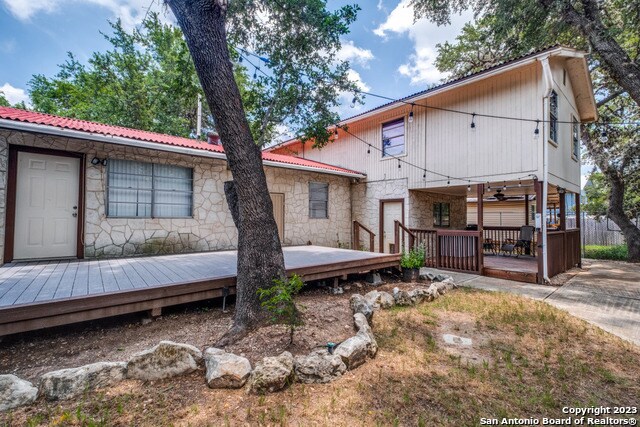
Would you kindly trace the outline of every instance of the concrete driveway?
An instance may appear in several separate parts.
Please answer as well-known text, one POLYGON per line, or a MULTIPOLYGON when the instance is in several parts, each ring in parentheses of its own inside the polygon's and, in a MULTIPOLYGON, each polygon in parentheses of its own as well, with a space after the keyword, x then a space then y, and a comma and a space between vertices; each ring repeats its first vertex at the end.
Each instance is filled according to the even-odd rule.
POLYGON ((640 265, 613 261, 585 260, 584 264, 585 270, 575 276, 561 287, 536 285, 455 272, 441 272, 451 275, 458 284, 479 289, 508 292, 547 302, 626 340, 631 341, 640 347, 640 265))

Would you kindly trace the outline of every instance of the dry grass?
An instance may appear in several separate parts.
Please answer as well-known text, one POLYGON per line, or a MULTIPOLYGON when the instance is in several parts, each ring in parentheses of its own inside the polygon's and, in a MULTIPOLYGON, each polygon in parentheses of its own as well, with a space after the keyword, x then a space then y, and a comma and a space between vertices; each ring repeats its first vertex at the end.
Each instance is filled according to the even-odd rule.
POLYGON ((252 396, 243 391, 208 390, 204 384, 202 372, 178 379, 146 384, 130 380, 105 394, 90 393, 85 398, 56 405, 43 402, 4 415, 4 423, 11 425, 302 425, 346 425, 350 426, 393 425, 477 425, 481 417, 501 417, 562 416, 561 407, 594 405, 613 406, 637 405, 640 400, 640 349, 546 304, 510 295, 468 290, 457 290, 434 302, 410 308, 398 308, 375 314, 375 331, 380 347, 377 358, 328 385, 294 385, 284 392, 263 396, 252 396), (474 346, 463 350, 442 342, 443 332, 473 338, 474 346))

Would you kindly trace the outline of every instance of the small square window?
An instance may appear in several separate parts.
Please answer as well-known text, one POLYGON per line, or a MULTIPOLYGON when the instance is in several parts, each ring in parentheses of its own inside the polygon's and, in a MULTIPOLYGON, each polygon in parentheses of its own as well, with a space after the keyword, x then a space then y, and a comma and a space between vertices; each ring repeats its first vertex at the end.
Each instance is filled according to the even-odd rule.
POLYGON ((328 218, 328 198, 329 184, 327 183, 309 182, 309 218, 324 219, 328 218))
POLYGON ((404 118, 385 123, 382 126, 382 145, 383 157, 401 155, 405 153, 405 125, 404 118))

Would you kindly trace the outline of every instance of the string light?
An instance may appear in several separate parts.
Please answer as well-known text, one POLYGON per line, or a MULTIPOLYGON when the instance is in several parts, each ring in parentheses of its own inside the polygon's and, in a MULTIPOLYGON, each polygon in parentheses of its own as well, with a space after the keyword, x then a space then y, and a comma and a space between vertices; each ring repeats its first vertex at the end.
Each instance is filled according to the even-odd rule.
POLYGON ((472 130, 475 130, 476 126, 475 121, 476 113, 472 113, 472 120, 470 126, 472 130))
POLYGON ((398 169, 401 169, 401 161, 402 160, 398 159, 398 169))
POLYGON ((426 170, 425 168, 423 175, 423 179, 426 179, 426 170))
POLYGON ((536 127, 534 131, 534 139, 538 140, 540 132, 539 128, 540 120, 536 120, 536 127))
POLYGON ((408 121, 409 123, 413 123, 414 118, 413 105, 412 103, 411 108, 411 110, 409 114, 408 121))
POLYGON ((337 140, 339 137, 338 128, 337 124, 334 132, 334 140, 337 140))
POLYGON ((470 182, 467 187, 467 191, 470 192, 471 191, 471 187, 470 182))
POLYGON ((492 184, 488 183, 487 191, 489 191, 490 193, 491 189, 491 185, 492 184))
POLYGON ((371 145, 369 144, 368 143, 367 154, 370 154, 370 151, 371 145))
POLYGON ((518 187, 522 187, 522 185, 521 181, 519 181, 518 186, 518 187))
POLYGON ((606 143, 608 142, 608 138, 607 134, 606 129, 603 129, 601 134, 599 138, 599 139, 602 143, 606 143))
POLYGON ((357 98, 355 95, 352 100, 352 102, 350 106, 351 108, 355 108, 357 100, 357 98))
POLYGON ((447 184, 449 187, 450 184, 450 180, 448 176, 447 178, 447 184))
POLYGON ((506 182, 503 183, 503 189, 502 187, 503 191, 505 191, 507 190, 506 182))

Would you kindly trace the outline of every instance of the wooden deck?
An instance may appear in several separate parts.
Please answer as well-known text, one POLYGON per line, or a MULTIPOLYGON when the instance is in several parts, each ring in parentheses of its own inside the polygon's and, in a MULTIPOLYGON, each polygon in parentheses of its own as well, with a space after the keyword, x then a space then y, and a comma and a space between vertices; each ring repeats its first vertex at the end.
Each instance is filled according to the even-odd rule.
MULTIPOLYGON (((227 293, 231 295, 235 293, 235 284, 237 255, 235 251, 216 252, 85 261, 72 260, 6 264, 0 268, 0 336, 15 333, 147 310, 159 311, 162 307, 220 297, 227 293)), ((400 255, 393 255, 314 246, 284 247, 285 264, 288 274, 296 273, 306 281, 326 279, 356 273, 398 266, 400 255)))
POLYGON ((531 283, 537 283, 537 262, 536 258, 525 256, 516 258, 515 256, 489 255, 483 257, 484 264, 483 275, 493 277, 531 283))

